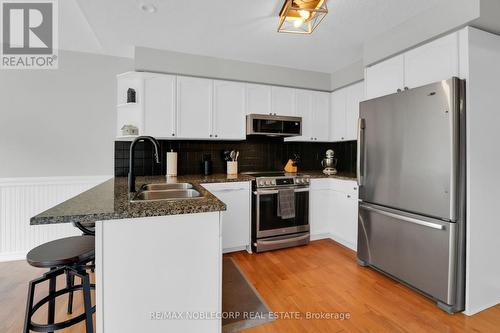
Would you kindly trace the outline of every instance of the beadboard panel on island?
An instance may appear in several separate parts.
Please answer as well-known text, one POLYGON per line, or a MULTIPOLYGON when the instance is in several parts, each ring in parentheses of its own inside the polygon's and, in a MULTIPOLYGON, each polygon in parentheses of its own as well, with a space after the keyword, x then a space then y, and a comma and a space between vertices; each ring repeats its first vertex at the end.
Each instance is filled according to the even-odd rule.
POLYGON ((25 259, 26 253, 33 248, 43 243, 56 239, 81 234, 79 230, 70 224, 63 224, 31 226, 30 221, 31 217, 87 190, 112 177, 110 176, 71 176, 67 177, 44 177, 0 178, 0 261, 21 260, 25 259))

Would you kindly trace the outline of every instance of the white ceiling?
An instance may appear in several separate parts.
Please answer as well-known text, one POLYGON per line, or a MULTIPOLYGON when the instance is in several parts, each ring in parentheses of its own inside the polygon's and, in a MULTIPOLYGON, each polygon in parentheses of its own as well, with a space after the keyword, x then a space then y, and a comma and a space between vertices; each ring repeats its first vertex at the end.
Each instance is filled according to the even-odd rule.
POLYGON ((419 13, 439 4, 441 0, 328 0, 329 13, 315 32, 310 36, 283 34, 277 33, 277 16, 284 0, 106 0, 76 0, 96 40, 91 41, 93 46, 97 45, 109 51, 132 46, 141 46, 250 62, 283 66, 307 70, 331 73, 362 59, 363 42, 400 24, 419 13), (152 14, 141 11, 138 6, 143 3, 151 3, 157 7, 157 12, 152 14))

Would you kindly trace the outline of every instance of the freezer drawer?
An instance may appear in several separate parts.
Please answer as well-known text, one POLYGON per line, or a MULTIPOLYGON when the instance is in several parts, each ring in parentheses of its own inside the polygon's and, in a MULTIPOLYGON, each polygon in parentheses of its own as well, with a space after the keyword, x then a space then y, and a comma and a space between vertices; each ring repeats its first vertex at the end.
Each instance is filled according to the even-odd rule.
POLYGON ((444 303, 454 305, 457 299, 456 268, 456 250, 457 224, 442 221, 405 213, 401 215, 398 211, 364 203, 360 203, 359 207, 358 230, 358 259, 362 262, 374 267, 402 281, 444 303))

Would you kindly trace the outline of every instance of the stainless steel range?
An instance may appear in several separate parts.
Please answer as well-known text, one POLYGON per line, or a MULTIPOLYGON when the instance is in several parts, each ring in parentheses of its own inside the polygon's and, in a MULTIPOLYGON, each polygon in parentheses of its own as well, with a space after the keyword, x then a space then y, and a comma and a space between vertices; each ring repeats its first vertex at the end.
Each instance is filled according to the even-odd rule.
POLYGON ((287 174, 283 172, 256 172, 247 174, 257 177, 253 182, 252 191, 252 251, 260 252, 295 246, 308 244, 310 239, 309 229, 309 176, 301 174, 287 174), (283 211, 286 207, 289 211, 283 211))

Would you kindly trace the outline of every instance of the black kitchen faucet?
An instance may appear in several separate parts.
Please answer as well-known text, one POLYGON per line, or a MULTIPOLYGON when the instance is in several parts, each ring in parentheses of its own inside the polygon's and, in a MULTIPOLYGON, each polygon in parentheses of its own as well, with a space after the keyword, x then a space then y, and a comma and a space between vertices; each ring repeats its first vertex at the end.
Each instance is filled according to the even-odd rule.
POLYGON ((128 186, 128 192, 130 193, 135 192, 135 173, 134 171, 135 147, 138 142, 142 142, 148 140, 153 144, 155 151, 155 159, 156 163, 160 163, 159 150, 160 152, 160 145, 158 141, 154 138, 150 136, 138 136, 132 143, 130 147, 129 162, 128 186))

